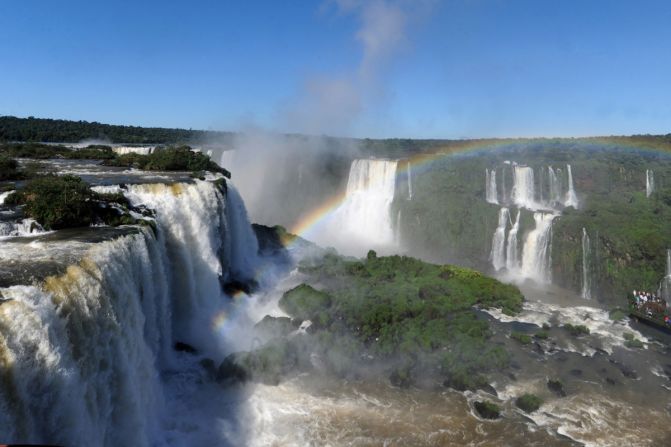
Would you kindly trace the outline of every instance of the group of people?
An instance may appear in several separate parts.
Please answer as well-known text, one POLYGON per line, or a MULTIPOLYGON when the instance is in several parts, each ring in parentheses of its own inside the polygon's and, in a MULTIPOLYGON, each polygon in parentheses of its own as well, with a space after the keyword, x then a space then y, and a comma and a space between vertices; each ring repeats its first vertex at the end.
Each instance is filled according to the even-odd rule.
POLYGON ((671 319, 666 312, 667 308, 667 303, 663 298, 658 296, 653 293, 633 290, 633 303, 636 308, 650 317, 655 317, 663 319, 666 324, 671 325, 671 319))

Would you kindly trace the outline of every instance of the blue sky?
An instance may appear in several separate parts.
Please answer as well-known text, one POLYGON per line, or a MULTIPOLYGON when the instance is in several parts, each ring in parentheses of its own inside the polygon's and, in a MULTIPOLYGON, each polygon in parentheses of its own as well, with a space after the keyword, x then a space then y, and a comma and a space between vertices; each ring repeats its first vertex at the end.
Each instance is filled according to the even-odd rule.
POLYGON ((378 137, 409 137, 568 136, 671 132, 671 1, 578 0, 453 0, 209 1, 117 1, 113 2, 5 0, 0 1, 0 114, 72 119, 138 125, 233 130, 257 127, 270 130, 378 137))

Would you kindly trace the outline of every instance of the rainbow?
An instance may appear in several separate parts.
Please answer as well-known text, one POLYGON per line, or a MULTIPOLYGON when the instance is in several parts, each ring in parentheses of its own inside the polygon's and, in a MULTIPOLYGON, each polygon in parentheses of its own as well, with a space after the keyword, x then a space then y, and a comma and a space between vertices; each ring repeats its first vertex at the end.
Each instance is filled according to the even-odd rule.
MULTIPOLYGON (((410 165, 415 176, 422 173, 421 169, 429 165, 434 161, 458 155, 475 154, 487 152, 511 146, 516 144, 538 142, 546 143, 553 142, 589 144, 629 150, 648 152, 659 152, 671 155, 671 141, 663 141, 656 137, 641 136, 629 137, 614 137, 553 138, 484 139, 448 141, 445 145, 437 147, 432 152, 425 152, 406 158, 398 159, 401 163, 410 165)), ((302 215, 294 226, 290 229, 290 233, 309 239, 316 229, 331 217, 346 198, 346 193, 342 191, 330 197, 317 207, 302 215)), ((397 177, 406 175, 405 171, 402 169, 397 172, 397 177)))

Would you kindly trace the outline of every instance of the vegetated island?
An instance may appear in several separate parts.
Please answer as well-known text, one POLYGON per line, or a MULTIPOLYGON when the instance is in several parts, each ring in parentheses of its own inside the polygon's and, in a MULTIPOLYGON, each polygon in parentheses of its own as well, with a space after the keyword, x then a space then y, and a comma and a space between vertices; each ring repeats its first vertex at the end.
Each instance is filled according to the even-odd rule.
MULTIPOLYGON (((93 224, 102 224, 112 226, 135 224, 154 226, 153 220, 143 218, 153 216, 150 210, 133 208, 122 193, 104 194, 93 191, 88 183, 73 175, 58 175, 37 169, 30 165, 22 167, 15 159, 50 159, 54 158, 100 160, 102 165, 140 169, 148 171, 180 171, 191 172, 191 176, 203 179, 205 171, 221 173, 225 177, 230 178, 230 172, 210 160, 208 156, 192 150, 189 146, 172 146, 159 149, 149 154, 116 154, 110 146, 94 145, 76 150, 67 147, 32 143, 11 143, 0 145, 0 191, 17 190, 5 198, 4 205, 18 207, 22 216, 33 219, 46 230, 83 227, 93 224)), ((225 189, 225 178, 215 181, 220 188, 225 189)))
POLYGON ((366 259, 359 260, 343 257, 329 250, 324 256, 313 258, 300 264, 299 271, 308 276, 308 281, 284 293, 278 304, 290 317, 266 317, 257 324, 257 330, 266 344, 251 352, 240 352, 229 355, 218 368, 217 379, 224 384, 245 380, 250 380, 273 384, 302 371, 315 370, 327 375, 350 379, 376 379, 386 376, 394 386, 449 387, 458 390, 488 388, 487 373, 504 369, 509 365, 509 356, 504 347, 490 341, 491 332, 488 321, 478 314, 477 308, 498 308, 509 315, 520 313, 524 298, 516 286, 501 283, 476 271, 449 265, 434 265, 406 256, 379 257, 371 250, 366 259))

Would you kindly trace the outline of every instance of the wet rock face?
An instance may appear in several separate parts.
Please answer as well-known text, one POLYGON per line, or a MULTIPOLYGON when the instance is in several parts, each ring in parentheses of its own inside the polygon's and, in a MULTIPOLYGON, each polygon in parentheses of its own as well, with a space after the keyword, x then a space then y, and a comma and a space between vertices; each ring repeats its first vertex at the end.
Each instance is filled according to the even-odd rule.
POLYGON ((567 395, 563 384, 560 380, 556 379, 550 379, 547 383, 547 388, 559 397, 564 397, 567 395))

